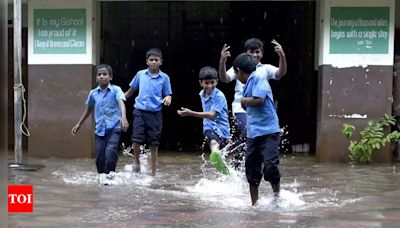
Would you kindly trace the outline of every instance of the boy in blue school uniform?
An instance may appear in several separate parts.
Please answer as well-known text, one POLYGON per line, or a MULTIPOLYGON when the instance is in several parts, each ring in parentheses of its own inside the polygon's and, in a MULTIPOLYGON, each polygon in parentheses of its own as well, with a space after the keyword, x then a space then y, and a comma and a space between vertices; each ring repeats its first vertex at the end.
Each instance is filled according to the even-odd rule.
MULTIPOLYGON (((287 65, 286 60, 285 53, 281 45, 274 39, 270 42, 274 45, 274 50, 279 57, 279 65, 280 66, 276 67, 270 64, 262 64, 261 59, 263 58, 264 48, 263 50, 264 44, 260 39, 256 38, 249 38, 244 44, 244 52, 251 54, 253 58, 257 63, 256 67, 256 71, 267 80, 279 80, 286 75, 287 69, 287 65)), ((235 89, 234 100, 232 104, 232 112, 235 119, 237 129, 240 135, 245 136, 246 134, 246 114, 245 110, 241 106, 240 101, 243 95, 243 90, 244 84, 238 80, 234 71, 233 67, 226 71, 226 64, 227 58, 231 56, 230 51, 229 52, 230 47, 225 44, 222 49, 221 54, 219 65, 219 76, 221 81, 227 83, 235 80, 235 89)))
MULTIPOLYGON (((243 90, 244 84, 237 79, 233 67, 226 71, 226 64, 227 58, 231 56, 230 51, 230 46, 224 45, 221 51, 219 66, 219 76, 221 81, 227 83, 235 80, 235 89, 234 100, 232 104, 232 112, 236 129, 236 133, 234 137, 239 137, 235 142, 238 145, 246 141, 246 112, 241 106, 240 102, 243 95, 243 90)), ((264 52, 264 44, 259 38, 251 38, 244 42, 244 52, 251 54, 256 63, 256 71, 266 79, 279 80, 286 75, 287 67, 286 59, 284 51, 281 45, 277 41, 273 40, 271 42, 274 46, 274 50, 279 57, 279 66, 277 67, 270 64, 262 64, 261 62, 264 52)), ((243 153, 238 149, 234 155, 235 161, 234 166, 238 167, 243 159, 243 153)))
POLYGON ((250 192, 252 205, 255 205, 258 199, 258 188, 262 177, 264 174, 264 180, 270 182, 275 196, 279 196, 280 186, 280 172, 278 168, 279 160, 279 154, 280 132, 279 122, 275 107, 271 88, 267 80, 260 74, 256 70, 256 64, 250 54, 243 53, 236 57, 233 63, 233 67, 238 80, 245 84, 243 91, 243 97, 241 100, 242 107, 246 109, 247 125, 247 148, 245 156, 245 163, 246 177, 250 187, 250 192))
POLYGON ((126 131, 129 125, 126 116, 125 97, 120 87, 115 85, 109 84, 113 77, 112 68, 106 64, 102 64, 97 66, 95 70, 96 74, 96 81, 98 85, 96 88, 91 90, 86 101, 87 106, 85 111, 76 125, 72 128, 71 132, 74 137, 86 119, 94 112, 96 126, 95 130, 96 164, 98 173, 108 173, 115 170, 118 158, 117 154, 121 130, 126 131))
POLYGON ((160 70, 163 60, 161 50, 157 48, 152 48, 146 52, 146 61, 148 68, 137 72, 137 73, 129 85, 130 87, 126 93, 125 91, 125 97, 128 98, 138 89, 139 93, 135 100, 133 115, 132 145, 134 153, 134 172, 140 172, 140 146, 146 144, 150 146, 151 154, 151 160, 152 176, 155 176, 158 154, 158 148, 161 136, 162 126, 162 104, 169 106, 171 103, 171 99, 172 91, 169 76, 160 70))
POLYGON ((192 116, 204 119, 203 120, 203 133, 206 138, 206 142, 210 147, 210 151, 214 152, 218 151, 226 145, 230 136, 230 131, 229 118, 226 98, 220 90, 216 88, 218 81, 218 74, 215 68, 207 66, 202 68, 199 73, 199 82, 203 90, 199 92, 203 110, 202 112, 198 112, 185 108, 177 111, 180 116, 192 116))

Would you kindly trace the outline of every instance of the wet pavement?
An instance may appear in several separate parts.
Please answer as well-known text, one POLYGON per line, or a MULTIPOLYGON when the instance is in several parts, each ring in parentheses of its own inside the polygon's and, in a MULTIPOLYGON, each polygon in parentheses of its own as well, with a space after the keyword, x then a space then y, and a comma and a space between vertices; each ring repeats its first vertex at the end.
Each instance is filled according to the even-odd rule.
POLYGON ((131 158, 121 155, 118 162, 117 172, 109 185, 103 185, 96 172, 94 159, 29 159, 28 163, 45 165, 46 167, 34 172, 9 170, 9 184, 34 184, 34 214, 9 214, 8 227, 223 227, 400 227, 400 164, 364 165, 336 164, 317 163, 314 156, 294 155, 281 155, 281 193, 278 199, 274 198, 269 184, 263 181, 260 187, 260 199, 257 206, 251 207, 247 184, 243 171, 233 171, 227 176, 220 175, 197 154, 160 152, 157 177, 151 178, 147 155, 142 155, 142 174, 132 173, 131 158))

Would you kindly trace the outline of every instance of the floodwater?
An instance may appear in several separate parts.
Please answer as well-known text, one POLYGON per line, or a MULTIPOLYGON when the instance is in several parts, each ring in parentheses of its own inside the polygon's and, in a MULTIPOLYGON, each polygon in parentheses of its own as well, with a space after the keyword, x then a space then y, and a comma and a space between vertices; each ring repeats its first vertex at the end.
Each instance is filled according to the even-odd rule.
POLYGON ((120 155, 117 172, 108 185, 103 185, 104 177, 98 177, 93 159, 28 159, 30 164, 42 164, 47 167, 33 172, 9 170, 9 184, 34 184, 34 214, 9 214, 8 227, 196 227, 400 227, 400 164, 368 165, 328 164, 315 162, 315 157, 302 155, 282 155, 280 168, 282 172, 281 193, 278 199, 273 197, 270 185, 264 181, 260 186, 260 199, 257 206, 251 206, 247 183, 243 171, 233 171, 227 176, 220 175, 197 154, 160 152, 158 172, 154 178, 150 176, 149 158, 146 154, 142 155, 142 174, 132 173, 131 157, 120 155))

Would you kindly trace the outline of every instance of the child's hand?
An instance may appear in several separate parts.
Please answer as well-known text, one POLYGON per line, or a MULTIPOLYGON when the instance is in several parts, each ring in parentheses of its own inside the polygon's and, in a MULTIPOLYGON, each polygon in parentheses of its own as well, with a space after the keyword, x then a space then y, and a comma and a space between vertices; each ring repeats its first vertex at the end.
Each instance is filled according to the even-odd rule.
POLYGON ((164 105, 169 106, 171 103, 171 98, 172 100, 171 96, 168 96, 164 97, 163 101, 162 101, 164 105))
POLYGON ((128 130, 129 124, 126 118, 125 117, 121 117, 120 121, 121 125, 121 130, 125 132, 128 130))
POLYGON ((177 112, 180 116, 184 117, 189 115, 191 111, 190 109, 184 108, 182 106, 181 110, 177 110, 177 112))
POLYGON ((78 124, 77 124, 72 128, 71 133, 74 137, 80 128, 80 125, 78 124))
POLYGON ((224 45, 221 52, 220 62, 221 62, 225 63, 227 60, 227 58, 231 56, 229 49, 230 49, 230 46, 227 46, 227 44, 224 44, 224 45))
POLYGON ((274 49, 275 51, 280 57, 285 56, 285 54, 282 47, 277 41, 273 39, 271 42, 271 43, 275 45, 274 49))

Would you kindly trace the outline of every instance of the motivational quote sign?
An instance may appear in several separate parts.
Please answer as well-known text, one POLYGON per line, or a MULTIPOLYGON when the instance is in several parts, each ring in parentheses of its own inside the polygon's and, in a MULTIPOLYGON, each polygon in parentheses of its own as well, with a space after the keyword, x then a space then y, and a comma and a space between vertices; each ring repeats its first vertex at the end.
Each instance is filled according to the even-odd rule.
POLYGON ((33 39, 33 54, 85 54, 87 42, 86 39, 86 9, 34 9, 33 14, 33 28, 34 32, 33 39))
POLYGON ((389 38, 390 7, 331 7, 330 28, 330 54, 388 54, 389 38))

